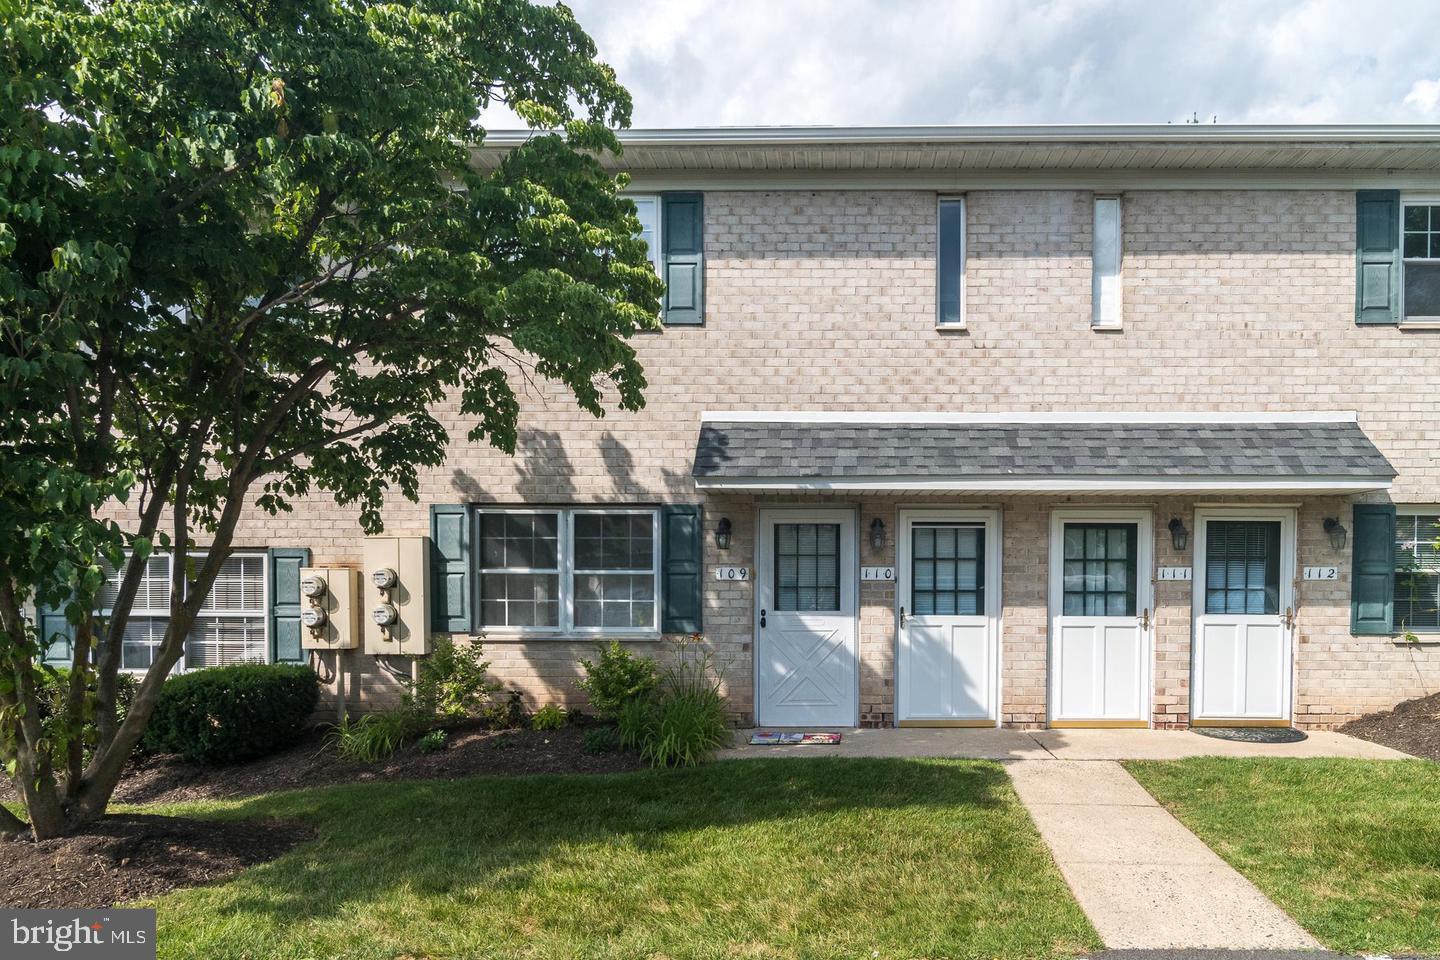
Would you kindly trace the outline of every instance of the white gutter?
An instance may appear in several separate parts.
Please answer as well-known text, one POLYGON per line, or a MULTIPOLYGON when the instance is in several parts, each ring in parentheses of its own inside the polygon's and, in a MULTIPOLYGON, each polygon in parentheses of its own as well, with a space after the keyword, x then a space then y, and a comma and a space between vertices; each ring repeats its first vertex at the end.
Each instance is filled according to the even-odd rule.
MULTIPOLYGON (((906 144, 1082 143, 1170 143, 1195 145, 1233 143, 1276 144, 1329 143, 1360 146, 1379 144, 1440 144, 1440 125, 1434 124, 1092 124, 949 126, 835 126, 711 127, 619 130, 621 144, 653 146, 720 146, 906 144)), ((489 130, 482 147, 514 147, 535 134, 529 130, 489 130)))

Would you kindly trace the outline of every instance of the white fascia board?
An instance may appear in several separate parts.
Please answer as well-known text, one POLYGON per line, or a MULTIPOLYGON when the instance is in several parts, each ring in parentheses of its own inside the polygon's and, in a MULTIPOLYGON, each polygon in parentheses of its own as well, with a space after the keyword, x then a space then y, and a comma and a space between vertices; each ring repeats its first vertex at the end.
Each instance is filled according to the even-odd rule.
POLYGON ((1197 493, 1263 493, 1270 492, 1343 494, 1389 490, 1392 485, 1390 479, 1322 478, 1291 479, 1279 478, 1219 478, 1184 480, 1151 477, 1091 478, 1046 477, 1025 479, 1015 478, 951 478, 913 479, 877 478, 696 478, 697 489, 721 491, 878 491, 1008 493, 1128 493, 1151 492, 1197 493))
POLYGON ((960 424, 1221 424, 1345 423, 1358 422, 1355 411, 1260 412, 1192 411, 1081 411, 966 413, 923 411, 814 411, 753 410, 749 411, 702 411, 701 423, 854 424, 895 425, 960 424))

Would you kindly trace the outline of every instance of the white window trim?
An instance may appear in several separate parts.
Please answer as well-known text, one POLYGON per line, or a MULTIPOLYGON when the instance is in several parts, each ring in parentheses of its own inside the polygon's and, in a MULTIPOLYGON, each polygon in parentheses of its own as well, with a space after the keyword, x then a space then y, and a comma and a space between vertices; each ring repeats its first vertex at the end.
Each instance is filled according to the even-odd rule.
POLYGON ((1440 258, 1431 257, 1419 258, 1407 258, 1404 254, 1405 228, 1405 209, 1412 206, 1440 206, 1440 194, 1405 194, 1401 195, 1398 223, 1399 236, 1398 240, 1401 265, 1398 295, 1400 299, 1400 321, 1402 325, 1431 326, 1440 325, 1440 314, 1409 316, 1405 302, 1405 271, 1407 262, 1440 264, 1440 258))
MULTIPOLYGON (((1403 517, 1435 517, 1440 516, 1440 504, 1396 504, 1395 507, 1397 520, 1403 517)), ((1434 628, 1428 628, 1416 629, 1410 626, 1403 628, 1418 636, 1435 637, 1440 634, 1440 629, 1434 628)), ((1399 633, 1402 629, 1399 624, 1394 624, 1394 629, 1399 633)))
POLYGON ((967 281, 969 252, 968 243, 968 204, 965 195, 938 194, 935 205, 936 243, 935 265, 936 277, 935 284, 936 306, 935 324, 937 329, 948 330, 966 329, 967 313, 967 281), (959 203, 961 215, 960 219, 961 227, 960 240, 961 248, 959 286, 959 308, 958 321, 945 322, 941 318, 941 285, 942 279, 940 259, 941 206, 946 203, 959 203))
MULTIPOLYGON (((474 535, 475 565, 476 631, 488 636, 562 638, 603 636, 660 637, 661 600, 660 511, 654 507, 571 506, 566 507, 477 508, 474 535), (576 568, 574 558, 574 518, 582 514, 603 515, 646 515, 652 517, 652 627, 588 627, 575 625, 574 613, 576 568), (481 565, 479 555, 481 548, 480 523, 483 516, 552 514, 557 516, 558 550, 558 568, 486 568, 481 565), (552 627, 497 625, 484 624, 481 620, 482 597, 479 578, 488 573, 557 574, 558 585, 559 625, 552 627)), ((639 571, 603 571, 634 574, 639 571)), ((593 574, 602 571, 584 571, 593 574)))
POLYGON ((624 197, 637 204, 637 215, 640 204, 645 203, 653 204, 655 213, 655 243, 654 248, 647 251, 647 255, 658 276, 663 276, 663 209, 660 195, 655 193, 625 193, 624 197))
POLYGON ((1096 330, 1120 330, 1123 326, 1123 275, 1124 252, 1123 205, 1120 195, 1094 195, 1092 207, 1092 306, 1091 327, 1096 330), (1116 282, 1109 298, 1102 297, 1101 276, 1099 269, 1099 233, 1101 204, 1112 202, 1115 206, 1115 250, 1116 254, 1115 275, 1116 282))
MULTIPOLYGON (((260 616, 262 626, 263 664, 273 663, 273 646, 270 634, 271 586, 267 556, 264 551, 248 550, 234 550, 229 558, 258 558, 261 564, 261 605, 249 612, 203 608, 197 612, 196 618, 225 618, 246 619, 260 616)), ((154 619, 169 620, 170 606, 162 608, 146 607, 132 607, 129 619, 154 619)), ((157 552, 145 562, 162 557, 166 560, 166 584, 173 581, 174 554, 157 552)), ((172 670, 176 673, 188 672, 187 658, 189 636, 180 658, 172 670)), ((119 672, 137 675, 146 673, 150 667, 128 668, 123 666, 123 637, 122 640, 122 665, 119 672)), ((111 609, 97 609, 97 619, 111 616, 111 609)), ((203 562, 206 552, 197 552, 189 555, 198 563, 203 562)), ((126 563, 133 554, 126 550, 126 563)))

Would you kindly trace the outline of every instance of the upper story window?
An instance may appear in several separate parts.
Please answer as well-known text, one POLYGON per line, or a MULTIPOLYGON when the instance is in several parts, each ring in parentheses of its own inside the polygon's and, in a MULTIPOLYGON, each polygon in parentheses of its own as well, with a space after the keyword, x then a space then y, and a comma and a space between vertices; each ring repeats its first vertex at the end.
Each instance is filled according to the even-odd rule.
POLYGON ((647 245, 649 259, 657 274, 662 271, 660 198, 651 194, 649 196, 634 196, 629 198, 634 202, 641 225, 641 237, 647 245))
POLYGON ((1122 282, 1121 278, 1122 250, 1121 203, 1119 197, 1095 197, 1094 204, 1092 250, 1092 327, 1116 329, 1122 325, 1122 282))
POLYGON ((1405 201, 1402 212, 1402 291, 1403 317, 1408 320, 1440 321, 1440 198, 1422 201, 1405 201))
POLYGON ((1440 508, 1409 512, 1401 508, 1396 517, 1395 576, 1393 623, 1397 630, 1424 633, 1440 633, 1440 508))
POLYGON ((479 510, 479 608, 481 629, 526 633, 654 633, 658 631, 659 526, 655 509, 554 509, 479 510))
POLYGON ((937 223, 937 320, 938 326, 963 327, 965 300, 964 278, 966 253, 965 244, 965 202, 963 197, 943 197, 938 200, 937 223))

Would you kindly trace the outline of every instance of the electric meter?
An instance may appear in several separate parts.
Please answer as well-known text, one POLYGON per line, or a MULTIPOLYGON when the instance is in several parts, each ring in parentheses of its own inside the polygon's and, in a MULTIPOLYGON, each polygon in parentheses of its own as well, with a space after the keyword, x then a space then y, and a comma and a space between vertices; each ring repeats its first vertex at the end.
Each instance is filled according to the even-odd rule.
POLYGON ((326 593, 327 587, 326 583, 323 577, 315 575, 309 575, 302 579, 301 584, 301 591, 304 596, 312 598, 317 598, 322 596, 326 593))
POLYGON ((381 626, 391 626, 398 622, 399 617, 396 608, 392 604, 386 603, 382 603, 376 605, 372 610, 372 618, 375 623, 381 626))
POLYGON ((398 576, 395 570, 389 567, 383 567, 375 570, 372 574, 372 581, 375 587, 382 590, 389 590, 394 588, 398 582, 398 576))
POLYGON ((314 606, 303 609, 300 615, 300 619, 305 626, 312 629, 317 629, 323 626, 326 622, 328 618, 324 609, 314 606))

